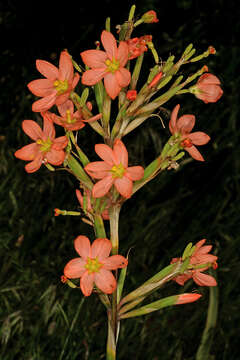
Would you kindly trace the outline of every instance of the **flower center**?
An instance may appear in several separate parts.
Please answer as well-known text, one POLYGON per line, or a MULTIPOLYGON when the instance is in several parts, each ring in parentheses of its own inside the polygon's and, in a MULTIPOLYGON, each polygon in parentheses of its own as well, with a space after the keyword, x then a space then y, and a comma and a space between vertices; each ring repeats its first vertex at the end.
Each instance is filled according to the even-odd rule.
POLYGON ((111 170, 112 174, 112 177, 115 178, 122 178, 124 174, 125 170, 124 166, 123 166, 121 162, 119 165, 114 165, 111 170))
POLYGON ((191 140, 192 139, 187 138, 183 140, 180 145, 184 148, 189 147, 191 147, 193 144, 191 140))
POLYGON ((66 80, 55 80, 53 84, 55 88, 57 91, 57 95, 60 95, 64 93, 68 90, 68 81, 66 80))
POLYGON ((113 57, 112 61, 109 59, 106 60, 105 63, 107 66, 107 70, 112 73, 114 73, 118 70, 120 63, 119 65, 119 61, 114 58, 113 57))
POLYGON ((100 263, 97 257, 93 259, 92 259, 88 257, 87 261, 87 265, 86 263, 85 267, 88 271, 89 274, 97 272, 99 272, 100 268, 104 265, 101 263, 100 263))
POLYGON ((49 138, 45 141, 41 139, 39 139, 35 142, 39 145, 41 145, 40 147, 40 151, 45 153, 49 151, 50 151, 52 143, 52 142, 49 138))
POLYGON ((65 113, 66 118, 66 122, 69 124, 72 124, 76 122, 76 119, 71 117, 71 113, 69 109, 67 110, 66 111, 66 115, 65 113))

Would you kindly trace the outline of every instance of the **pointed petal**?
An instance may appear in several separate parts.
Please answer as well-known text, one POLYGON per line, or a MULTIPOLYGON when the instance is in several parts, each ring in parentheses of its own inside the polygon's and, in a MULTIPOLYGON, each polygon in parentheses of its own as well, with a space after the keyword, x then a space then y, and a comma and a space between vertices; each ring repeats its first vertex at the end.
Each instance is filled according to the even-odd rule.
POLYGON ((130 73, 127 69, 123 68, 119 68, 116 72, 115 74, 118 84, 121 88, 124 87, 128 86, 130 82, 131 78, 131 74, 130 73))
POLYGON ((32 162, 28 163, 25 167, 25 169, 28 173, 32 173, 37 171, 41 166, 42 164, 43 158, 41 153, 39 153, 32 162))
POLYGON ((126 176, 131 179, 130 180, 134 181, 139 180, 143 177, 144 173, 144 171, 143 167, 139 166, 134 166, 132 167, 128 167, 125 173, 125 177, 126 176))
POLYGON ((110 59, 111 61, 113 57, 114 58, 116 59, 117 51, 117 43, 115 37, 109 32, 105 30, 104 30, 101 35, 101 39, 103 46, 107 53, 107 55, 110 59))
POLYGON ((86 260, 90 255, 91 251, 91 245, 89 240, 88 237, 81 235, 74 240, 74 246, 76 251, 80 256, 81 257, 86 260))
POLYGON ((72 101, 70 100, 68 100, 62 104, 57 106, 59 112, 62 117, 64 117, 66 113, 67 110, 69 110, 71 115, 73 115, 74 111, 74 105, 72 101))
POLYGON ((206 133, 202 132, 198 131, 200 132, 195 132, 188 135, 188 138, 191 139, 192 143, 195 145, 203 145, 209 142, 210 140, 210 138, 206 133))
POLYGON ((58 150, 62 150, 63 149, 67 146, 68 142, 68 140, 67 136, 63 136, 56 138, 53 142, 52 149, 58 150))
POLYGON ((92 195, 94 198, 98 198, 102 197, 107 194, 111 187, 113 183, 113 179, 112 176, 108 176, 99 181, 93 186, 92 191, 92 195))
POLYGON ((198 81, 197 84, 201 83, 204 84, 209 84, 220 85, 220 81, 215 75, 208 73, 206 73, 202 75, 201 76, 198 81))
POLYGON ((95 275, 93 274, 89 274, 87 270, 83 275, 80 280, 80 287, 82 291, 85 296, 90 296, 92 292, 93 288, 94 280, 95 275))
POLYGON ((121 88, 119 85, 116 77, 115 74, 109 73, 107 73, 104 78, 104 84, 107 94, 114 100, 118 95, 121 89, 121 88))
POLYGON ((58 78, 59 72, 57 67, 47 61, 43 60, 36 60, 36 66, 38 71, 44 76, 48 79, 52 81, 56 80, 58 78))
POLYGON ((107 56, 106 52, 99 50, 89 50, 85 51, 80 53, 82 54, 80 54, 84 63, 91 68, 96 69, 101 68, 105 68, 106 70, 106 66, 105 61, 107 60, 107 56))
POLYGON ((108 165, 106 162, 102 161, 98 161, 96 162, 92 162, 86 165, 84 169, 89 175, 97 179, 102 179, 103 177, 110 176, 109 171, 111 170, 112 166, 108 165))
POLYGON ((116 288, 117 285, 116 280, 112 273, 109 271, 102 268, 101 268, 98 273, 95 273, 95 283, 98 288, 103 292, 107 294, 110 294, 114 292, 116 288))
POLYGON ((92 243, 91 252, 91 257, 94 258, 98 257, 98 259, 101 263, 102 261, 102 260, 107 258, 109 255, 111 251, 112 247, 111 241, 106 238, 98 238, 92 243))
POLYGON ((28 88, 34 95, 42 97, 50 95, 54 92, 55 92, 53 85, 53 82, 48 79, 36 79, 38 80, 34 80, 27 84, 28 88))
POLYGON ((171 116, 169 124, 169 129, 172 135, 173 134, 176 132, 176 123, 178 114, 180 107, 179 103, 178 105, 176 105, 171 114, 171 116))
POLYGON ((65 156, 65 152, 62 150, 56 150, 52 148, 51 149, 51 150, 46 153, 44 157, 50 164, 55 165, 57 166, 62 164, 64 162, 65 156))
POLYGON ((66 91, 66 92, 62 94, 57 96, 56 99, 55 104, 56 102, 57 107, 58 106, 62 104, 68 100, 70 95, 70 91, 66 91))
POLYGON ((70 82, 71 83, 73 79, 73 75, 74 73, 72 61, 70 56, 67 51, 62 51, 60 55, 59 66, 59 80, 66 80, 70 82))
POLYGON ((74 76, 71 86, 72 90, 74 90, 78 83, 80 79, 80 75, 77 73, 75 73, 74 76))
POLYGON ((128 264, 128 260, 124 257, 120 255, 114 255, 107 258, 102 261, 104 265, 103 268, 107 270, 115 270, 119 268, 125 268, 128 264))
POLYGON ((43 132, 45 137, 50 139, 52 141, 55 137, 55 129, 53 124, 47 117, 43 115, 43 132))
POLYGON ((79 202, 82 208, 83 205, 83 197, 79 189, 76 189, 76 195, 79 202))
POLYGON ((199 249, 205 244, 206 240, 207 239, 202 239, 196 243, 195 246, 196 248, 194 253, 197 253, 195 252, 199 249))
POLYGON ((212 245, 207 245, 205 246, 204 246, 197 250, 197 252, 195 254, 198 256, 204 254, 206 254, 210 252, 212 248, 212 245))
POLYGON ((105 76, 106 72, 105 68, 101 68, 97 69, 94 69, 85 71, 82 76, 82 84, 91 86, 97 83, 105 76))
POLYGON ((128 153, 126 148, 123 142, 119 139, 117 139, 114 143, 113 149, 113 153, 114 153, 116 160, 117 158, 117 163, 115 164, 119 165, 121 163, 126 169, 128 166, 128 153))
POLYGON ((119 61, 121 67, 124 67, 126 64, 128 60, 129 50, 129 48, 126 42, 122 41, 121 41, 118 48, 117 53, 117 58, 119 61))
POLYGON ((197 285, 198 284, 200 286, 216 286, 217 284, 216 279, 211 276, 203 273, 199 271, 196 271, 193 275, 193 279, 197 285))
POLYGON ((177 128, 181 133, 182 134, 189 134, 193 128, 195 124, 195 116, 193 115, 182 115, 177 121, 177 128))
POLYGON ((95 151, 102 160, 103 160, 111 166, 113 166, 116 160, 116 159, 115 155, 113 151, 108 145, 104 144, 96 144, 95 147, 95 151))
POLYGON ((114 184, 117 190, 122 196, 126 198, 130 198, 132 194, 132 190, 133 184, 131 180, 125 176, 121 177, 123 178, 118 178, 114 180, 114 184))
POLYGON ((196 160, 201 161, 205 161, 203 157, 196 147, 194 146, 190 146, 192 147, 184 148, 185 152, 186 150, 190 155, 190 156, 196 160))
POLYGON ((32 143, 30 144, 29 144, 16 151, 14 155, 18 158, 22 160, 28 161, 33 160, 36 156, 36 155, 39 151, 38 146, 36 143, 32 143))
POLYGON ((64 275, 68 278, 72 279, 79 278, 86 272, 86 267, 85 269, 86 262, 84 259, 80 258, 74 258, 68 262, 64 268, 64 275))
POLYGON ((32 111, 37 112, 43 112, 48 110, 55 104, 56 98, 56 91, 50 95, 42 98, 42 99, 35 101, 32 105, 32 111))
POLYGON ((32 139, 36 141, 37 140, 43 137, 43 132, 39 125, 35 121, 31 120, 24 120, 22 123, 22 128, 25 133, 32 139))

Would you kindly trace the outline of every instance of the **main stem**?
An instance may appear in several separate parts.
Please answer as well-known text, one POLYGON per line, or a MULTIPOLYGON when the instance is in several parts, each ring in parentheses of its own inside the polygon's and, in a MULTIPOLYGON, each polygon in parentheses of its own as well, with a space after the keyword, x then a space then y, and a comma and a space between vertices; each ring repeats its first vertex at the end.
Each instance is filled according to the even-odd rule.
MULTIPOLYGON (((107 355, 106 360, 116 360, 117 331, 118 326, 117 313, 117 288, 112 295, 112 307, 108 314, 108 330, 107 351, 107 355)), ((110 234, 112 245, 112 255, 117 255, 118 253, 119 242, 118 231, 119 221, 119 217, 121 206, 118 204, 114 204, 109 210, 110 230, 110 234)), ((115 275, 117 281, 117 271, 115 275)))

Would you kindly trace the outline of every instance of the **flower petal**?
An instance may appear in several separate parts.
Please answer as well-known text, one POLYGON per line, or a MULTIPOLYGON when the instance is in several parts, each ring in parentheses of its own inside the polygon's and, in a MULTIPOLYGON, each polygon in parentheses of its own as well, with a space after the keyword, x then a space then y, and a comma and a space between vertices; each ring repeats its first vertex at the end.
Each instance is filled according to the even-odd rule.
POLYGON ((107 270, 115 270, 119 268, 125 268, 128 264, 128 260, 124 257, 121 255, 114 255, 107 258, 102 261, 104 265, 103 268, 107 270))
POLYGON ((62 150, 56 150, 52 148, 44 155, 44 157, 50 164, 55 165, 57 166, 62 164, 64 162, 65 156, 65 152, 62 150))
POLYGON ((39 72, 48 79, 52 81, 56 80, 58 77, 59 72, 57 67, 47 61, 43 60, 36 60, 36 66, 39 72))
POLYGON ((86 165, 84 169, 89 175, 97 179, 102 179, 102 178, 110 175, 109 172, 111 170, 112 166, 103 161, 98 161, 96 162, 92 162, 86 165))
POLYGON ((114 100, 118 95, 121 89, 121 88, 119 85, 116 77, 115 74, 109 73, 107 73, 104 77, 104 83, 107 94, 114 100))
POLYGON ((109 255, 111 251, 112 247, 111 241, 106 238, 96 238, 92 244, 91 249, 91 258, 95 258, 98 257, 98 259, 101 263, 102 261, 102 260, 107 258, 109 255))
POLYGON ((102 268, 101 268, 98 273, 95 273, 95 283, 98 288, 103 292, 107 294, 110 294, 114 292, 116 288, 117 285, 116 280, 112 273, 112 272, 109 271, 102 268))
POLYGON ((95 151, 102 160, 103 160, 111 166, 115 165, 116 159, 115 155, 113 151, 108 145, 104 144, 96 144, 95 147, 95 151))
POLYGON ((73 75, 74 73, 72 61, 70 56, 67 51, 62 51, 60 55, 59 66, 59 75, 58 79, 61 80, 66 80, 70 82, 71 83, 73 79, 73 75))
POLYGON ((126 169, 128 166, 128 153, 126 148, 123 142, 119 139, 118 139, 114 142, 113 151, 113 152, 117 161, 116 165, 118 165, 121 163, 126 169))
POLYGON ((60 150, 64 149, 67 145, 68 144, 68 140, 67 136, 60 136, 62 137, 55 138, 53 142, 52 148, 56 150, 60 150))
POLYGON ((24 120, 22 123, 22 128, 25 133, 32 139, 36 141, 37 140, 43 137, 43 132, 39 125, 35 121, 31 120, 24 120))
POLYGON ((210 140, 210 138, 206 133, 198 131, 199 132, 195 132, 188 135, 188 137, 192 142, 195 145, 203 145, 209 142, 210 140))
POLYGON ((112 176, 108 176, 99 181, 93 186, 92 191, 92 195, 94 198, 98 198, 102 197, 107 194, 111 187, 113 183, 113 179, 112 176))
POLYGON ((46 111, 52 107, 55 104, 56 100, 56 92, 55 90, 52 94, 42 98, 42 99, 35 101, 32 105, 32 111, 37 112, 42 112, 46 111))
POLYGON ((76 251, 80 256, 81 257, 86 260, 90 255, 91 251, 91 246, 90 241, 87 236, 79 235, 74 241, 74 246, 76 251))
POLYGON ((106 72, 104 68, 99 68, 101 69, 94 69, 85 71, 82 76, 82 84, 91 86, 96 84, 97 83, 105 76, 106 72))
POLYGON ((216 279, 211 276, 203 273, 199 271, 195 271, 193 275, 193 279, 197 285, 198 284, 200 286, 216 286, 217 284, 216 279))
POLYGON ((15 155, 15 157, 19 158, 19 159, 28 161, 32 160, 37 156, 35 155, 39 152, 39 148, 37 144, 36 143, 33 143, 29 144, 16 151, 14 155, 15 155))
POLYGON ((121 67, 124 67, 126 64, 128 60, 129 50, 129 48, 126 42, 122 41, 121 41, 118 48, 117 53, 117 58, 119 61, 121 67))
POLYGON ((68 100, 62 104, 57 106, 59 112, 62 117, 64 117, 66 113, 67 110, 69 110, 71 115, 73 115, 74 111, 74 106, 72 101, 70 100, 68 100))
POLYGON ((130 73, 127 69, 123 68, 119 68, 116 72, 115 74, 118 84, 121 88, 124 87, 128 86, 130 82, 131 78, 131 74, 130 73))
POLYGON ((80 54, 84 63, 91 68, 96 69, 101 68, 105 68, 106 70, 106 66, 105 62, 107 59, 107 53, 101 50, 86 50, 88 51, 84 51, 80 54))
POLYGON ((182 115, 177 121, 177 128, 181 133, 182 134, 189 134, 193 128, 195 124, 195 116, 193 115, 182 115))
POLYGON ((103 31, 101 35, 101 39, 103 46, 107 53, 107 55, 111 61, 113 57, 114 58, 116 59, 117 51, 117 43, 115 38, 112 34, 111 32, 104 30, 103 31))
POLYGON ((44 116, 44 113, 43 116, 43 133, 47 140, 48 138, 52 141, 55 137, 55 129, 53 124, 52 121, 49 120, 48 117, 44 116))
POLYGON ((51 81, 48 79, 36 79, 38 80, 34 80, 27 84, 28 88, 34 95, 42 97, 50 95, 55 91, 53 85, 52 81, 51 81))
POLYGON ((25 169, 28 173, 32 173, 37 171, 41 166, 42 165, 43 157, 41 153, 39 153, 32 162, 28 163, 25 167, 25 169))
POLYGON ((194 158, 196 160, 201 161, 205 161, 202 155, 201 154, 195 146, 190 146, 192 147, 187 147, 183 149, 188 152, 192 158, 194 158))
POLYGON ((95 275, 93 274, 89 274, 87 270, 83 275, 80 280, 80 287, 82 291, 85 296, 90 296, 92 292, 93 288, 94 280, 95 275))
POLYGON ((117 178, 114 180, 114 184, 117 190, 122 196, 126 198, 130 198, 132 194, 132 190, 133 184, 131 180, 128 177, 124 176, 121 178, 117 178))
POLYGON ((68 278, 72 279, 79 278, 86 272, 86 270, 85 266, 86 262, 84 259, 80 258, 74 258, 68 262, 64 268, 64 275, 68 278))
POLYGON ((144 173, 144 171, 143 167, 139 166, 134 166, 132 167, 128 167, 125 173, 125 177, 126 176, 131 179, 130 180, 134 181, 139 180, 143 177, 144 173))
POLYGON ((171 114, 171 116, 169 124, 169 129, 172 135, 173 134, 176 132, 176 123, 178 114, 180 107, 179 103, 178 105, 176 105, 171 114))

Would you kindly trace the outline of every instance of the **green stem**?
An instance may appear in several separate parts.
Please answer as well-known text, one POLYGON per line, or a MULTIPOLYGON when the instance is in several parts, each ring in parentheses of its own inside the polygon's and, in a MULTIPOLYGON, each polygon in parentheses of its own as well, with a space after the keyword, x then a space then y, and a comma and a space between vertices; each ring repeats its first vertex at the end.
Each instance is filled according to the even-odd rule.
POLYGON ((103 220, 101 215, 100 214, 96 214, 94 217, 94 225, 95 233, 98 239, 99 238, 106 238, 106 234, 103 220))
POLYGON ((215 286, 209 288, 209 300, 208 311, 205 328, 203 332, 201 342, 196 355, 196 360, 205 360, 210 358, 210 352, 213 339, 214 331, 216 324, 218 312, 218 288, 219 287, 215 286))

